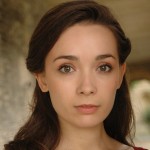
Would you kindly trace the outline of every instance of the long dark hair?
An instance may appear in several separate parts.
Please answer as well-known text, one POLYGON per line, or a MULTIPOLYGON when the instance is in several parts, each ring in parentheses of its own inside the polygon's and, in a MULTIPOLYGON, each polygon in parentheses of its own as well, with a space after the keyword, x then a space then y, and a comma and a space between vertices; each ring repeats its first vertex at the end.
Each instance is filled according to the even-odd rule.
MULTIPOLYGON (((40 21, 35 30, 32 36, 29 44, 29 48, 28 55, 26 60, 27 68, 30 72, 35 73, 39 73, 44 71, 45 59, 47 55, 54 45, 60 36, 66 29, 75 24, 82 22, 86 22, 103 25, 110 29, 113 33, 116 38, 118 47, 119 62, 121 66, 125 61, 131 50, 131 46, 130 41, 125 35, 120 25, 111 13, 108 8, 104 6, 93 1, 82 0, 78 1, 74 1, 63 3, 55 7, 47 12, 40 21)), ((58 144, 60 140, 60 128, 58 119, 55 111, 52 105, 49 93, 45 93, 41 91, 37 82, 36 83, 33 100, 33 111, 29 119, 25 125, 21 128, 15 137, 14 140, 5 145, 5 150, 34 150, 32 149, 41 150, 54 150, 58 144)), ((131 129, 134 124, 134 118, 127 83, 124 75, 122 84, 120 88, 117 92, 114 106, 111 112, 104 122, 104 126, 106 131, 108 135, 117 140, 123 143, 128 145, 132 145, 131 140, 132 142, 131 129)))

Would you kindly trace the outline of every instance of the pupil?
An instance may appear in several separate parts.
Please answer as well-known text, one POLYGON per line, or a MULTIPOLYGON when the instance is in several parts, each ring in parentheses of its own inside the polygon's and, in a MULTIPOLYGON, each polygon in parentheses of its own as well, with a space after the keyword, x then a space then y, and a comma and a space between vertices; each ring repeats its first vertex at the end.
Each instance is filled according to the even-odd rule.
POLYGON ((104 71, 106 70, 106 67, 104 66, 102 66, 101 70, 104 71))
POLYGON ((70 67, 68 66, 67 66, 64 68, 65 72, 69 72, 70 71, 70 67))

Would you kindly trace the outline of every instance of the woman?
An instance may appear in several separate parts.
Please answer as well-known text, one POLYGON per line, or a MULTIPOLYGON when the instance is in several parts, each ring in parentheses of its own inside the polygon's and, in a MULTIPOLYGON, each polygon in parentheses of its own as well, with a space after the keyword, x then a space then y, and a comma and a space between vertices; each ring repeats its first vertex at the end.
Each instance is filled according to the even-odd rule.
POLYGON ((90 150, 142 150, 133 146, 131 130, 134 126, 134 117, 125 76, 126 66, 125 61, 131 50, 130 40, 126 37, 122 29, 117 21, 110 12, 108 8, 93 1, 82 1, 77 1, 67 2, 59 5, 47 12, 40 21, 33 34, 29 46, 29 50, 26 63, 29 71, 35 75, 36 83, 33 100, 33 112, 26 124, 18 132, 13 141, 5 145, 5 150, 90 150))

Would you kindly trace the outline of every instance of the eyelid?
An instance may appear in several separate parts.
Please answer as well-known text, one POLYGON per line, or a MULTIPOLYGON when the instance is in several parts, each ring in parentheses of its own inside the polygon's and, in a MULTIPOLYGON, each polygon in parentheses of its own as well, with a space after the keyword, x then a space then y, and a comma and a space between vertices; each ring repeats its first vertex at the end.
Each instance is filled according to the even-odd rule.
POLYGON ((112 71, 113 68, 111 64, 105 63, 101 63, 103 64, 99 65, 97 69, 100 73, 101 72, 107 73, 112 71), (105 69, 109 69, 105 71, 106 70, 101 70, 102 69, 101 67, 107 67, 109 68, 104 68, 105 69), (98 69, 100 69, 99 71, 98 69))
POLYGON ((62 73, 66 74, 71 73, 75 71, 74 66, 73 66, 70 64, 63 64, 59 66, 58 70, 62 73), (60 70, 66 67, 70 67, 73 71, 65 72, 66 71, 62 71, 60 70))

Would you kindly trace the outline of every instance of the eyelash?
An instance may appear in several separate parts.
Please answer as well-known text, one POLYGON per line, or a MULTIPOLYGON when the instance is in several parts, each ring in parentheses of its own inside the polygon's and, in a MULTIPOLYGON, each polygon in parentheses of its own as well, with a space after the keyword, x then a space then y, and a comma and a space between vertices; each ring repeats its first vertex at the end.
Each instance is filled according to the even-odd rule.
POLYGON ((66 65, 61 65, 58 70, 62 73, 67 74, 72 72, 76 70, 74 69, 73 68, 71 65, 64 64, 66 65), (69 71, 65 71, 64 69, 69 69, 69 71), (71 70, 71 71, 70 72, 70 70, 71 70))
POLYGON ((109 64, 104 64, 100 65, 97 69, 100 69, 99 72, 105 72, 103 73, 111 72, 112 68, 113 67, 109 64))
MULTIPOLYGON (((66 65, 61 65, 58 70, 62 73, 66 74, 71 73, 75 71, 75 69, 72 69, 74 68, 70 65, 64 64, 66 65), (65 71, 65 69, 66 69, 66 70, 65 71)), ((103 73, 111 72, 112 68, 112 66, 108 64, 104 64, 100 65, 97 69, 99 72, 105 72, 103 73), (99 69, 100 69, 100 70, 99 71, 99 69)))

